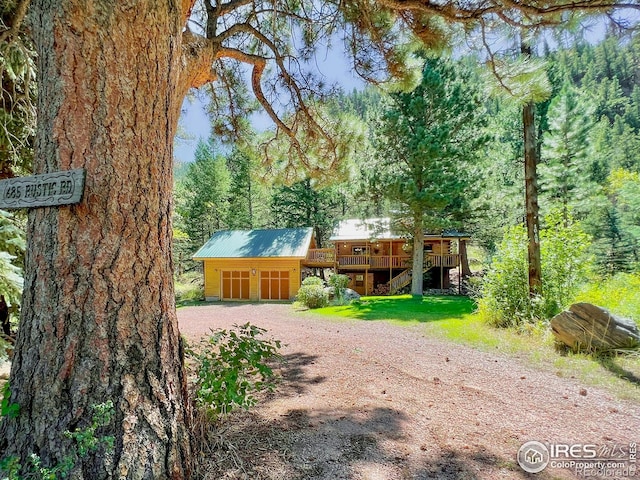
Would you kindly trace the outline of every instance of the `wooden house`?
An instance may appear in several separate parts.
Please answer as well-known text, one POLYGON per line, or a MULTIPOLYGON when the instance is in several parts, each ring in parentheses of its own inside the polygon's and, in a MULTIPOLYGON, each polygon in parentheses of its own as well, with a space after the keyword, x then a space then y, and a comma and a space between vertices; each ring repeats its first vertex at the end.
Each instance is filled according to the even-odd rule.
MULTIPOLYGON (((335 246, 325 249, 310 249, 305 264, 311 267, 328 267, 351 278, 348 286, 362 295, 379 294, 393 294, 411 283, 412 255, 412 240, 392 232, 390 218, 375 218, 366 220, 354 219, 341 221, 330 239, 335 246)), ((427 274, 427 281, 424 288, 449 288, 449 273, 451 269, 460 267, 460 243, 470 239, 468 235, 451 232, 438 235, 425 234, 424 243, 424 265, 423 274, 427 274)))
POLYGON ((192 259, 203 262, 204 278, 204 295, 207 300, 244 300, 248 301, 269 300, 289 300, 294 298, 300 286, 301 272, 309 250, 316 246, 312 228, 291 228, 287 229, 221 231, 214 234, 207 243, 196 252, 192 259))
MULTIPOLYGON (((288 300, 294 298, 300 286, 303 271, 308 268, 329 269, 350 277, 349 287, 363 295, 396 293, 411 282, 412 258, 412 241, 393 232, 388 217, 364 220, 344 220, 339 223, 330 240, 334 246, 318 249, 311 228, 304 228, 217 232, 192 258, 204 263, 204 291, 206 300, 288 300)), ((444 233, 440 235, 424 235, 424 265, 423 272, 428 278, 425 288, 449 288, 449 270, 460 267, 461 243, 469 239, 466 235, 454 233, 444 233)))

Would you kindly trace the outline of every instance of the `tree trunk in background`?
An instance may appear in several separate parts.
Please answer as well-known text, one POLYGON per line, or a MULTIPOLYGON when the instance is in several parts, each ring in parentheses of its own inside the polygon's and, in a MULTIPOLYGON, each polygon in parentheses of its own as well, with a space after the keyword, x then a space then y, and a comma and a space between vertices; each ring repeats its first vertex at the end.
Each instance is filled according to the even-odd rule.
POLYGON ((461 274, 463 278, 469 278, 472 274, 470 267, 468 257, 467 244, 467 240, 460 240, 459 245, 460 249, 459 254, 460 254, 461 270, 461 274))
MULTIPOLYGON (((526 224, 527 228, 528 242, 529 292, 531 297, 542 292, 542 278, 539 233, 539 214, 537 180, 538 151, 537 146, 535 120, 535 105, 534 101, 530 101, 522 108, 524 151, 526 224)), ((531 57, 532 53, 531 47, 525 42, 521 42, 521 53, 527 57, 531 57)))
POLYGON ((424 227, 421 215, 415 215, 414 218, 413 253, 412 274, 412 295, 417 296, 422 296, 424 291, 423 287, 424 243, 424 227))
POLYGON ((13 401, 20 405, 19 417, 4 420, 0 428, 0 456, 16 454, 23 459, 31 452, 39 454, 45 467, 58 463, 69 452, 70 442, 61 432, 87 426, 92 418, 91 406, 111 400, 115 403, 115 419, 101 434, 115 435, 113 455, 96 454, 77 465, 72 478, 94 479, 119 478, 152 479, 189 477, 189 411, 172 285, 171 230, 172 146, 183 89, 178 87, 182 26, 178 3, 141 0, 134 3, 105 1, 59 0, 33 0, 32 14, 34 38, 38 53, 39 95, 35 174, 85 167, 86 183, 83 201, 78 205, 33 209, 29 213, 25 287, 20 328, 10 380, 13 401))
POLYGON ((539 214, 537 180, 537 162, 538 164, 534 116, 535 104, 531 102, 523 107, 524 144, 525 162, 525 182, 526 222, 528 238, 529 291, 531 296, 541 293, 542 285, 541 263, 539 233, 539 214))

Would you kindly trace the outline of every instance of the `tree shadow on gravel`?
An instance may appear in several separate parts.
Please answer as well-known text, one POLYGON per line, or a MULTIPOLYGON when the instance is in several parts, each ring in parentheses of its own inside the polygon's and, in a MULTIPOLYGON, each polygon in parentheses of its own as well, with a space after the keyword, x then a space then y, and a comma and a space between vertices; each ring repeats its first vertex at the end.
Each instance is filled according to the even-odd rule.
POLYGON ((469 449, 459 450, 446 449, 441 452, 439 456, 425 464, 408 479, 417 480, 437 479, 448 480, 473 480, 485 478, 492 478, 497 474, 501 478, 518 479, 557 480, 574 477, 566 472, 542 472, 534 475, 526 472, 518 465, 514 454, 513 458, 504 458, 485 451, 469 449))
POLYGON ((303 367, 314 364, 318 357, 317 355, 312 355, 302 352, 297 352, 281 356, 280 362, 275 366, 275 370, 280 374, 281 380, 278 385, 277 391, 267 398, 300 395, 306 392, 308 385, 312 385, 324 382, 327 378, 323 376, 307 377, 303 367))
MULTIPOLYGON (((418 448, 405 437, 402 425, 408 420, 402 412, 391 408, 374 408, 368 411, 355 409, 335 411, 299 409, 291 410, 278 418, 268 419, 255 412, 239 411, 219 424, 212 435, 215 446, 202 454, 197 478, 205 480, 221 479, 264 480, 360 480, 379 478, 394 480, 424 480, 431 479, 454 480, 471 480, 497 477, 515 479, 526 479, 534 477, 522 471, 515 461, 515 456, 506 458, 473 448, 459 450, 441 449, 436 445, 425 444, 418 448)), ((557 478, 573 478, 566 475, 553 475, 543 472, 535 475, 536 480, 549 480, 557 478)))
MULTIPOLYGON (((195 443, 194 454, 197 466, 195 478, 206 480, 223 479, 264 480, 366 480, 378 478, 392 480, 422 480, 431 479, 458 480, 500 477, 518 479, 530 478, 515 462, 515 453, 500 457, 481 446, 442 447, 427 427, 423 434, 412 429, 411 420, 403 411, 391 407, 371 406, 332 409, 304 408, 289 409, 280 415, 267 408, 269 401, 304 394, 309 386, 324 381, 325 377, 308 375, 304 368, 317 360, 317 356, 301 352, 285 355, 281 370, 282 380, 277 392, 263 396, 251 411, 236 411, 224 419, 203 429, 195 443)), ((548 480, 552 478, 544 473, 536 475, 536 480, 548 480)))

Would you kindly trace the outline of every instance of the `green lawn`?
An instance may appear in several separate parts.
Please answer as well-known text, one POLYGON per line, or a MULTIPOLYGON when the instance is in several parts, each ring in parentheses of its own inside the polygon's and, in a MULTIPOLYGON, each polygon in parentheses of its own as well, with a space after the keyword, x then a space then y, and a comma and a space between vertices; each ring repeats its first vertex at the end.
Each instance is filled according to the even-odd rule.
POLYGON ((475 303, 467 297, 459 296, 438 296, 418 298, 407 295, 399 296, 371 297, 362 297, 360 301, 344 306, 332 306, 314 310, 314 312, 324 315, 359 319, 364 320, 388 320, 406 322, 418 322, 422 323, 457 318, 464 318, 473 312, 475 308, 475 303))
POLYGON ((310 311, 311 314, 337 318, 368 321, 388 321, 396 324, 419 326, 424 329, 425 334, 487 351, 497 352, 515 357, 537 368, 553 371, 557 376, 568 378, 575 377, 585 384, 605 388, 620 398, 640 401, 640 355, 620 357, 598 358, 582 354, 573 354, 559 351, 555 348, 553 337, 548 328, 543 325, 532 327, 529 333, 518 333, 510 329, 499 329, 491 327, 474 314, 475 306, 473 300, 462 296, 428 296, 421 298, 406 295, 385 297, 362 297, 360 301, 347 306, 332 306, 310 311))

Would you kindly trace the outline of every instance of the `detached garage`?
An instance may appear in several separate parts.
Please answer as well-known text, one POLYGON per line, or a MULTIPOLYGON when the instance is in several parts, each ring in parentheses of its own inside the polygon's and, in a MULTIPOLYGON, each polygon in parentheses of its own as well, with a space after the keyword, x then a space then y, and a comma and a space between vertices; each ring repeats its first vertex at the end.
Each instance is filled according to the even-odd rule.
POLYGON ((206 300, 235 300, 239 301, 276 300, 290 300, 295 296, 300 286, 301 270, 309 248, 316 248, 312 228, 293 228, 289 229, 220 231, 214 234, 206 244, 193 256, 194 260, 203 262, 204 270, 204 290, 206 300))

